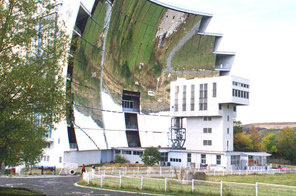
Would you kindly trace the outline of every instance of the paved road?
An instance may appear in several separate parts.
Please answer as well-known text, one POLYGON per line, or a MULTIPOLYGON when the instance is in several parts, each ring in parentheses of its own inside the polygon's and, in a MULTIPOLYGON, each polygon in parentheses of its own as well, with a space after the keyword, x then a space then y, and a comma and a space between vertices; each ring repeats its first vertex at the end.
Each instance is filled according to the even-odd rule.
POLYGON ((46 195, 71 195, 69 196, 77 195, 75 196, 87 195, 94 196, 92 195, 103 196, 113 196, 146 195, 146 196, 149 194, 128 193, 103 190, 93 189, 74 186, 74 183, 80 180, 80 176, 59 176, 55 177, 55 176, 50 177, 41 176, 37 177, 23 177, 25 178, 18 177, 14 178, 4 177, 0 177, 0 186, 15 187, 20 187, 27 188, 43 192, 46 195))

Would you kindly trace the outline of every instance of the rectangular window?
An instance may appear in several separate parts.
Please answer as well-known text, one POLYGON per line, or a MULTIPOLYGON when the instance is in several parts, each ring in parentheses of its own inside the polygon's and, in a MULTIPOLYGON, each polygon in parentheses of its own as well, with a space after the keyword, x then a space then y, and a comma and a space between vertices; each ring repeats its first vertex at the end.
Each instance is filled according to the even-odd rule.
POLYGON ((230 119, 228 114, 227 119, 228 122, 230 119))
POLYGON ((203 140, 203 145, 206 146, 212 146, 212 140, 203 140))
POLYGON ((227 128, 227 134, 229 134, 229 128, 227 128))
POLYGON ((133 155, 140 155, 144 153, 141 151, 133 151, 133 155))
POLYGON ((234 106, 233 109, 234 112, 236 112, 236 106, 234 106))
POLYGON ((191 153, 187 153, 187 162, 190 163, 191 161, 191 153))
POLYGON ((59 163, 62 163, 62 157, 59 157, 59 163))
POLYGON ((221 155, 217 155, 216 158, 216 163, 217 165, 221 165, 221 155))
POLYGON ((212 117, 204 117, 203 120, 206 121, 212 121, 212 117))
POLYGON ((207 84, 200 84, 199 97, 199 110, 207 110, 207 84))
POLYGON ((232 155, 231 158, 231 165, 237 165, 237 166, 241 164, 239 164, 240 162, 240 156, 238 155, 232 155))
POLYGON ((178 96, 179 90, 179 86, 176 86, 175 89, 175 104, 174 109, 175 107, 175 112, 178 112, 178 96))
POLYGON ((121 150, 115 150, 115 154, 121 154, 121 150))
POLYGON ((219 104, 219 110, 222 110, 222 104, 219 104))
POLYGON ((182 107, 182 111, 186 111, 186 85, 184 85, 183 88, 183 94, 182 107))
POLYGON ((206 155, 205 154, 201 154, 201 163, 205 164, 206 162, 206 155))
POLYGON ((216 97, 217 95, 217 91, 216 93, 217 88, 216 90, 217 87, 217 84, 215 83, 213 83, 213 97, 216 97))
POLYGON ((47 156, 47 160, 48 162, 50 157, 48 156, 47 156))
POLYGON ((122 154, 126 154, 131 155, 131 151, 125 150, 124 151, 123 149, 122 154))
POLYGON ((193 111, 194 111, 195 103, 194 105, 195 99, 195 85, 191 85, 191 97, 190 110, 193 111))
POLYGON ((212 133, 212 128, 203 128, 203 133, 212 133))

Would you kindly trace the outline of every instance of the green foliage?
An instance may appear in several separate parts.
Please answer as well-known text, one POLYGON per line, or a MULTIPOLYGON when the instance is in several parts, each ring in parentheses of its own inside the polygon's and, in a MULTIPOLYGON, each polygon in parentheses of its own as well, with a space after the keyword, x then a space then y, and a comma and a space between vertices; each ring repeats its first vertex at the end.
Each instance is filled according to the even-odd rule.
POLYGON ((114 163, 128 163, 131 162, 124 157, 120 155, 115 155, 114 163))
POLYGON ((234 134, 234 141, 233 139, 234 145, 234 150, 237 151, 252 151, 253 149, 253 145, 252 140, 248 135, 247 137, 246 132, 242 132, 234 134))
POLYGON ((49 0, 39 1, 35 0, 29 1, 21 0, 17 1, 9 0, 0 4, 0 19, 1 23, 0 44, 0 148, 0 162, 4 162, 7 165, 14 165, 22 163, 32 164, 39 160, 42 153, 42 149, 47 143, 43 140, 47 135, 49 130, 53 128, 53 123, 59 122, 65 115, 64 111, 65 103, 64 79, 62 76, 62 64, 65 63, 66 51, 68 40, 63 30, 58 28, 56 14, 49 14, 53 12, 54 6, 49 0))
POLYGON ((252 126, 250 130, 250 139, 252 140, 253 144, 253 150, 256 151, 261 151, 260 146, 260 140, 261 136, 259 131, 253 126, 252 126))
POLYGON ((234 120, 233 125, 233 130, 234 134, 243 132, 243 129, 241 121, 238 121, 234 120))
POLYGON ((161 157, 161 155, 158 149, 159 148, 153 147, 149 147, 145 149, 144 153, 140 155, 140 157, 142 161, 145 165, 154 165, 159 162, 159 161, 161 157))
POLYGON ((277 151, 276 134, 272 133, 269 133, 265 135, 262 139, 261 144, 261 148, 262 150, 267 152, 270 153, 276 153, 277 151))
POLYGON ((296 156, 295 155, 295 140, 296 136, 294 128, 286 127, 279 133, 279 135, 277 139, 277 147, 279 155, 286 159, 291 160, 295 160, 296 156))

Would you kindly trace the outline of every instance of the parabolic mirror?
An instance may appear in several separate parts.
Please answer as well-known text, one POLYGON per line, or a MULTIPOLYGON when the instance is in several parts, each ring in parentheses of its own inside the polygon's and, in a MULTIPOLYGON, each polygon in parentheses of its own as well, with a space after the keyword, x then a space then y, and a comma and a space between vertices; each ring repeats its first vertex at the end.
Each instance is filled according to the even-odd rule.
POLYGON ((187 13, 168 8, 147 0, 117 0, 110 2, 101 0, 95 2, 91 17, 86 18, 84 25, 80 25, 81 35, 74 38, 72 46, 75 50, 72 67, 72 74, 71 91, 74 96, 74 108, 81 113, 92 118, 99 127, 104 127, 102 112, 109 103, 102 96, 108 95, 114 104, 118 105, 118 108, 110 109, 110 112, 117 112, 132 103, 139 102, 139 112, 146 114, 157 113, 161 111, 169 111, 170 91, 170 82, 182 77, 188 79, 198 77, 208 77, 219 74, 215 69, 216 56, 213 51, 216 36, 209 36, 200 32, 203 16, 192 13, 187 13), (132 102, 122 101, 124 96, 137 98, 132 102))

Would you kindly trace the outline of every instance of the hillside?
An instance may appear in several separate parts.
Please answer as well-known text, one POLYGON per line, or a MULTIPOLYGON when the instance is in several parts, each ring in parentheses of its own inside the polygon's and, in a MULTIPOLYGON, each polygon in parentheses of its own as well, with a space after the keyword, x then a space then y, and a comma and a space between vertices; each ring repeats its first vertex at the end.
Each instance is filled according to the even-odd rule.
POLYGON ((248 130, 254 125, 258 130, 267 129, 282 129, 287 126, 291 127, 293 127, 291 128, 296 127, 296 122, 271 122, 267 123, 259 123, 247 124, 243 125, 244 130, 248 130))

